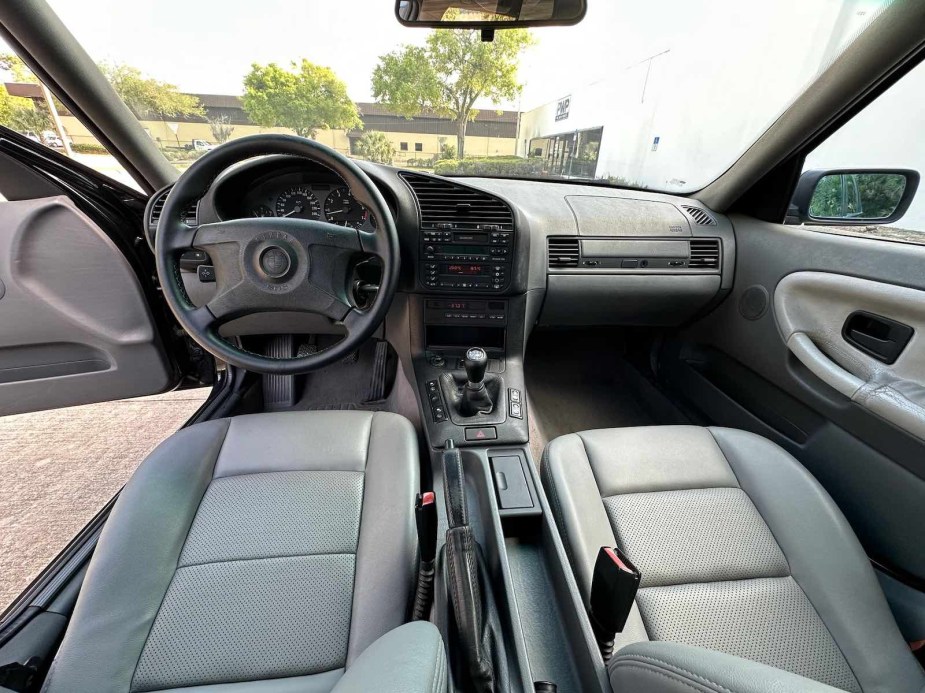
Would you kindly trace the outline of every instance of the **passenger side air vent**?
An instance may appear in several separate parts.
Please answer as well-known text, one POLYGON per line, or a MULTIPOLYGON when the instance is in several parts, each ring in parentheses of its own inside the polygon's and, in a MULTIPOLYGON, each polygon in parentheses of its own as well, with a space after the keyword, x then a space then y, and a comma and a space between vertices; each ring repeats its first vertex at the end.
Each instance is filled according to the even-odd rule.
MULTIPOLYGON (((166 199, 171 189, 167 189, 159 194, 152 204, 150 210, 150 217, 148 221, 148 225, 150 230, 154 231, 161 216, 166 199)), ((185 212, 185 222, 190 225, 197 225, 198 203, 192 203, 185 212)))
POLYGON ((695 224, 703 226, 716 225, 716 220, 711 215, 701 208, 693 206, 682 205, 681 209, 693 220, 695 224))
POLYGON ((692 239, 690 242, 690 255, 688 264, 689 268, 719 269, 720 259, 720 243, 719 239, 692 239))
POLYGON ((508 205, 498 199, 478 190, 461 186, 439 178, 402 172, 401 176, 411 188, 418 201, 421 214, 421 229, 451 228, 440 225, 453 224, 452 228, 469 229, 486 226, 497 226, 499 230, 513 231, 513 214, 508 205))
POLYGON ((580 257, 579 240, 576 238, 547 238, 548 258, 548 268, 553 269, 574 267, 578 266, 580 257))

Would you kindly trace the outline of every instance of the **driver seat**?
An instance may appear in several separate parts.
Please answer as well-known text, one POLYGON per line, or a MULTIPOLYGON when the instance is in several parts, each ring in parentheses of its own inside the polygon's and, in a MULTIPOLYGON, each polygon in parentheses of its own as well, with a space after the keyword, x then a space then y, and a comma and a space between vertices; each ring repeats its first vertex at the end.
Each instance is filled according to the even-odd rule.
POLYGON ((100 536, 70 623, 43 689, 52 693, 123 693, 196 691, 200 693, 308 693, 360 691, 445 691, 448 665, 439 631, 430 622, 405 623, 414 586, 417 544, 412 504, 419 489, 419 461, 416 433, 408 420, 395 414, 352 411, 322 411, 247 415, 194 425, 168 438, 141 464, 120 495, 100 536))

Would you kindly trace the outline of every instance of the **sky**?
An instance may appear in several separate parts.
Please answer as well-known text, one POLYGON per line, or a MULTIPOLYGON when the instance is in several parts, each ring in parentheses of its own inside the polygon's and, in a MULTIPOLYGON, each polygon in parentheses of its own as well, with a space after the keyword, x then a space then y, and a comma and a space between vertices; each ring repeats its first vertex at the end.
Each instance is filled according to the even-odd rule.
MULTIPOLYGON (((241 94, 242 81, 252 62, 285 64, 302 58, 331 67, 346 84, 354 101, 371 101, 370 76, 380 56, 406 43, 423 43, 427 30, 404 27, 394 19, 394 0, 175 0, 50 0, 51 5, 94 59, 128 63, 161 80, 176 84, 183 92, 241 94)), ((586 19, 577 26, 533 29, 537 44, 521 58, 520 77, 526 86, 518 102, 497 104, 503 108, 529 109, 568 94, 575 83, 590 83, 692 38, 722 42, 725 37, 767 30, 769 12, 778 16, 792 6, 796 16, 829 12, 842 3, 838 0, 776 0, 772 3, 755 0, 590 0, 586 19)))

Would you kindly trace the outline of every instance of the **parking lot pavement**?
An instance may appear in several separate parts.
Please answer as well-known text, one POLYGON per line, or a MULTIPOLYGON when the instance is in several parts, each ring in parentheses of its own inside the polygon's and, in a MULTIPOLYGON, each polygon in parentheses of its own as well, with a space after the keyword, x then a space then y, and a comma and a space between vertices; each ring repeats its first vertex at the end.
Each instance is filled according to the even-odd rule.
POLYGON ((113 402, 94 404, 0 418, 0 612, 8 605, 121 487, 144 457, 161 441, 179 428, 198 409, 210 391, 206 388, 113 402))

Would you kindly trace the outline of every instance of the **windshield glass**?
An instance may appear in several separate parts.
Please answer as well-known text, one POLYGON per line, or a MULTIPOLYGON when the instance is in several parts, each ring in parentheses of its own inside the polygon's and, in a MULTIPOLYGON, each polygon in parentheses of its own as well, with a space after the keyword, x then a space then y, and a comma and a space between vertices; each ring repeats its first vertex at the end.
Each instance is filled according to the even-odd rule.
MULTIPOLYGON (((190 2, 186 0, 51 0, 51 5, 97 63, 169 161, 180 170, 221 142, 255 133, 286 132, 314 138, 354 157, 448 175, 487 175, 586 180, 671 192, 691 192, 711 182, 735 161, 824 67, 877 16, 885 1, 783 0, 761 3, 734 0, 589 0, 586 18, 576 26, 497 31, 493 43, 482 42, 477 31, 410 29, 395 20, 393 0, 342 0, 326 3, 288 0, 190 2)), ((70 114, 60 116, 65 137, 78 146, 90 134, 70 114)), ((5 76, 8 91, 17 78, 9 72, 5 76)))

